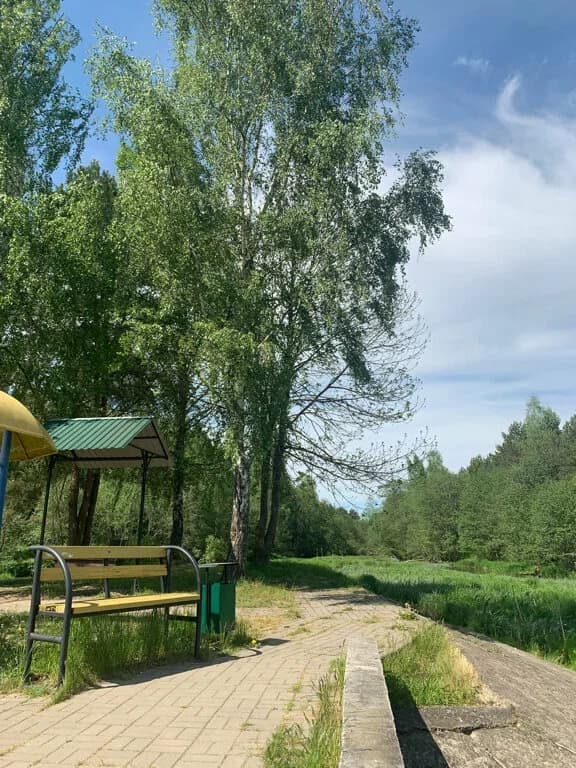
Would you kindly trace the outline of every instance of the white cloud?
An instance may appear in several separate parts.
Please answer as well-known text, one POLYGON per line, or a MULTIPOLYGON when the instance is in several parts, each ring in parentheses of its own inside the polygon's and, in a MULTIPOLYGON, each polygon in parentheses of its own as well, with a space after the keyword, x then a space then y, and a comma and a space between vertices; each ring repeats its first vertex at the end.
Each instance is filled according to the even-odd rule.
POLYGON ((576 185, 576 120, 565 115, 542 112, 535 114, 524 113, 518 110, 515 103, 521 84, 521 77, 515 76, 506 83, 498 99, 496 114, 502 125, 508 129, 516 153, 525 158, 555 184, 566 185, 571 191, 576 185))
POLYGON ((477 58, 464 56, 459 56, 454 62, 454 66, 464 67, 474 74, 486 75, 490 67, 490 60, 480 57, 477 58))
POLYGON ((409 268, 409 279, 422 298, 421 311, 431 330, 431 341, 419 368, 427 405, 408 432, 414 433, 425 424, 438 438, 438 447, 453 468, 466 464, 473 455, 491 450, 511 420, 522 417, 527 398, 534 393, 566 418, 576 411, 576 310, 576 122, 560 114, 522 112, 516 105, 521 80, 513 78, 504 86, 496 105, 496 116, 503 139, 496 143, 470 137, 440 154, 446 172, 445 203, 455 228, 409 268))

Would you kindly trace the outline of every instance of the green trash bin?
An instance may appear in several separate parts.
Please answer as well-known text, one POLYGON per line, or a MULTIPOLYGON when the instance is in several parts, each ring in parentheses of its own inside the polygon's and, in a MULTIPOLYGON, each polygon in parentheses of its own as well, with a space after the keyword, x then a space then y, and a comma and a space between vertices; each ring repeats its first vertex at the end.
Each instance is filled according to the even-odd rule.
POLYGON ((200 567, 204 577, 202 587, 202 612, 201 633, 221 633, 234 627, 235 623, 236 593, 236 586, 233 574, 235 563, 225 562, 227 563, 211 563, 201 564, 200 567))

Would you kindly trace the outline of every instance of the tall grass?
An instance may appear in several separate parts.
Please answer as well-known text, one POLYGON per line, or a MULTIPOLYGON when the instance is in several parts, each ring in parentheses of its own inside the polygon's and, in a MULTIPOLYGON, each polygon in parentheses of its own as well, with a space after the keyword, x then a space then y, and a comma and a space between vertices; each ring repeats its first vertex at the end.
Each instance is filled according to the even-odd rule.
POLYGON ((480 682, 474 669, 450 642, 446 632, 441 626, 433 624, 418 633, 411 642, 397 651, 384 657, 382 661, 392 706, 466 705, 476 703, 480 689, 480 682))
MULTIPOLYGON (((56 697, 61 698, 95 684, 103 678, 121 678, 144 668, 193 659, 195 625, 187 622, 171 621, 166 628, 162 613, 158 611, 83 618, 72 622, 65 680, 56 697)), ((24 659, 26 615, 0 613, 0 690, 13 690, 21 684, 24 659)), ((36 642, 33 649, 33 669, 35 683, 31 691, 46 693, 53 689, 57 675, 59 647, 49 644, 36 642)), ((202 639, 202 652, 205 657, 225 652, 240 645, 248 645, 251 640, 249 629, 244 622, 238 622, 235 629, 220 635, 204 635, 202 639)), ((48 619, 39 625, 39 631, 55 632, 48 619)))
POLYGON ((309 721, 307 730, 298 725, 284 726, 278 729, 267 746, 265 757, 265 768, 337 768, 340 755, 341 725, 342 717, 342 698, 344 681, 345 663, 343 658, 339 658, 332 664, 330 672, 319 681, 317 688, 318 703, 309 721))
POLYGON ((304 560, 292 558, 272 561, 265 571, 258 572, 261 578, 290 585, 305 585, 313 588, 362 586, 371 591, 402 604, 409 603, 415 610, 436 620, 475 631, 509 644, 544 656, 576 669, 576 581, 572 578, 553 579, 510 576, 490 573, 480 574, 458 571, 445 566, 420 562, 400 562, 380 557, 333 557, 304 560))
MULTIPOLYGON (((162 612, 146 613, 88 617, 73 620, 72 625, 65 683, 59 695, 67 695, 93 684, 103 678, 126 676, 144 668, 190 659, 193 655, 195 625, 171 621, 166 635, 162 612)), ((250 620, 237 620, 235 628, 223 633, 204 635, 202 639, 202 654, 205 658, 234 652, 237 648, 256 645, 260 632, 298 616, 296 600, 292 590, 246 578, 237 584, 237 603, 240 610, 245 610, 250 620)), ((0 691, 14 690, 20 685, 23 668, 27 615, 0 612, 0 691)), ((57 674, 59 648, 43 643, 34 643, 33 667, 38 683, 25 689, 30 692, 46 693, 52 691, 57 674)), ((176 566, 173 573, 172 587, 181 590, 190 589, 190 569, 176 566)), ((30 580, 10 577, 3 584, 10 592, 21 591, 23 597, 30 593, 30 580)), ((114 580, 115 592, 130 594, 133 588, 133 580, 114 580)), ((44 593, 55 598, 62 597, 62 583, 44 584, 44 593)), ((40 621, 37 630, 52 634, 60 632, 61 624, 55 628, 53 620, 40 621)), ((143 579, 139 582, 139 592, 157 591, 157 580, 143 579)), ((102 584, 91 582, 83 585, 84 594, 98 594, 102 584)))

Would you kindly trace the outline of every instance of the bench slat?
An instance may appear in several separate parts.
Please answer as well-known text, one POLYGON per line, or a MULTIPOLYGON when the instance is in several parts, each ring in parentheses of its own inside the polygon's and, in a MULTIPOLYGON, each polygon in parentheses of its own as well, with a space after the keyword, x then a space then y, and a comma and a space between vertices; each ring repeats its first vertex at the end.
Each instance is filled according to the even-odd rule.
MULTIPOLYGON (((137 595, 115 598, 99 598, 92 600, 75 600, 72 605, 72 615, 87 615, 126 610, 136 610, 145 608, 162 607, 181 604, 191 604, 199 602, 200 598, 199 594, 195 592, 186 593, 181 592, 177 593, 168 593, 152 595, 137 595)), ((40 611, 64 614, 64 601, 55 602, 45 602, 40 605, 40 611)))
POLYGON ((162 546, 64 546, 60 546, 52 547, 66 560, 87 560, 110 559, 127 559, 166 558, 166 548, 162 546))
MULTIPOLYGON (((154 565, 91 565, 82 566, 78 565, 69 565, 71 576, 73 581, 110 579, 159 577, 167 575, 167 566, 162 564, 154 565)), ((64 580, 63 569, 57 566, 41 569, 41 582, 55 582, 64 580)))

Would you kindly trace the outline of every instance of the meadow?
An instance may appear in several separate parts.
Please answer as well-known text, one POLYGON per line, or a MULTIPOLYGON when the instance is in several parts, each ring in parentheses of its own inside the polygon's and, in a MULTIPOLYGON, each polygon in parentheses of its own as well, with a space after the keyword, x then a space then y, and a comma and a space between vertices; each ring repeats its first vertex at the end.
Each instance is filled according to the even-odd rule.
MULTIPOLYGON (((465 562, 453 566, 413 561, 402 562, 383 557, 343 557, 329 556, 309 559, 281 558, 272 561, 264 568, 252 572, 270 583, 317 588, 362 586, 370 591, 412 608, 419 613, 441 622, 477 632, 576 669, 576 580, 568 577, 552 578, 512 575, 526 572, 526 565, 483 562, 481 573, 464 570, 465 562)), ((471 570, 479 570, 478 561, 472 561, 471 570)))
MULTIPOLYGON (((204 655, 220 654, 240 645, 253 643, 260 637, 274 632, 277 625, 298 615, 293 588, 363 587, 440 622, 477 632, 576 669, 576 579, 519 576, 531 570, 525 563, 492 563, 488 561, 464 561, 450 565, 412 561, 402 562, 385 557, 329 556, 308 559, 274 558, 265 566, 251 568, 248 577, 238 584, 237 595, 239 614, 249 621, 239 622, 237 632, 224 636, 206 636, 204 644, 204 655)), ((102 677, 133 673, 139 669, 191 658, 193 627, 179 623, 171 624, 168 638, 164 638, 161 617, 97 617, 74 622, 65 692, 73 692, 93 683, 102 677)), ((22 667, 25 624, 25 615, 0 613, 0 689, 9 690, 18 686, 22 667)), ((39 691, 44 692, 52 685, 56 666, 56 648, 38 645, 33 668, 39 672, 39 691)), ((14 596, 24 596, 29 589, 29 579, 3 580, 14 596)))

